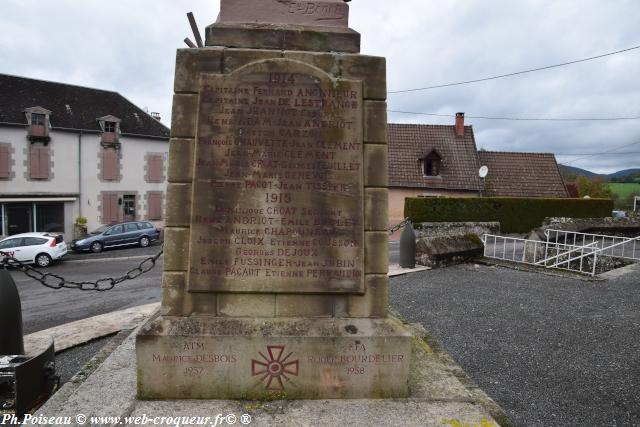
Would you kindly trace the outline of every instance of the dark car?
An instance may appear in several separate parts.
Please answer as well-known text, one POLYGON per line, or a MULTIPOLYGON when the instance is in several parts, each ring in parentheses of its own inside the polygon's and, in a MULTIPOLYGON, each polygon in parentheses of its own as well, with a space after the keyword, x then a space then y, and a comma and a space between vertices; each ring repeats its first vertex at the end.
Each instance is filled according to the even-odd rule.
POLYGON ((128 222, 103 226, 83 237, 79 239, 74 240, 71 245, 72 250, 79 252, 86 251, 90 251, 96 253, 101 252, 104 248, 120 247, 132 245, 138 245, 142 247, 148 247, 150 243, 159 239, 160 234, 160 230, 154 227, 150 222, 143 221, 128 222))

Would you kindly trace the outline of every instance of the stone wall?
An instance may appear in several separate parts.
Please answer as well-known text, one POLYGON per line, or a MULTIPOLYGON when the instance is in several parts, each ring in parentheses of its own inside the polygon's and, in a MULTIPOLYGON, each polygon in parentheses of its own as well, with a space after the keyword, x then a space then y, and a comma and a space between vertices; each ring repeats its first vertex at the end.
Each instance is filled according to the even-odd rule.
POLYGON ((589 218, 585 219, 575 218, 547 218, 543 224, 541 230, 538 234, 543 234, 544 230, 551 229, 597 234, 603 234, 615 236, 630 237, 635 237, 640 236, 640 218, 613 218, 589 218))
POLYGON ((439 237, 443 237, 464 236, 468 234, 474 234, 480 236, 484 234, 500 234, 500 222, 435 222, 433 223, 424 223, 416 224, 414 228, 416 233, 416 238, 439 237))

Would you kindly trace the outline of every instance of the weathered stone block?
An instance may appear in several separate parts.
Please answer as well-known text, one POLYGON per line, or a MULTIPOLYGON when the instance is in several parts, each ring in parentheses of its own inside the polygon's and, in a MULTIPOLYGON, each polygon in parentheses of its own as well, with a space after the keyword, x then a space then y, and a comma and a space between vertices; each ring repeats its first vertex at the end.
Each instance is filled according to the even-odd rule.
POLYGON ((171 227, 189 227, 191 219, 191 184, 173 183, 169 183, 167 187, 166 220, 166 226, 171 227))
POLYGON ((174 87, 175 93, 198 93, 200 73, 222 73, 223 48, 217 48, 205 47, 207 48, 185 49, 178 49, 177 54, 174 87))
POLYGON ((387 140, 387 135, 386 131, 387 123, 387 107, 386 102, 380 101, 365 101, 365 117, 364 140, 369 143, 386 144, 387 140))
POLYGON ((331 53, 308 52, 298 51, 285 51, 283 57, 307 63, 316 67, 335 77, 340 77, 340 70, 338 64, 338 55, 331 53))
POLYGON ((138 399, 238 399, 261 400, 277 397, 291 399, 378 398, 402 398, 408 395, 408 379, 411 349, 411 334, 394 319, 256 319, 197 317, 161 317, 149 321, 141 330, 137 337, 136 348, 138 376, 138 399))
POLYGON ((240 49, 224 49, 223 66, 223 73, 229 73, 249 63, 261 60, 279 58, 282 56, 282 52, 274 50, 262 50, 240 49))
POLYGON ((388 149, 387 145, 377 144, 365 144, 364 149, 364 171, 365 187, 387 187, 389 174, 388 173, 389 166, 388 161, 388 149))
POLYGON ((217 314, 217 294, 195 294, 186 292, 186 276, 184 272, 165 272, 163 276, 162 301, 161 314, 165 316, 189 316, 193 314, 204 314, 214 316, 217 314))
POLYGON ((188 243, 189 239, 189 228, 166 227, 165 232, 164 267, 164 271, 186 271, 189 259, 189 247, 188 243))
POLYGON ((198 96, 190 94, 176 94, 173 99, 173 103, 171 129, 171 138, 195 138, 196 130, 198 96))
POLYGON ((365 232, 365 270, 366 274, 388 274, 388 239, 389 237, 387 232, 365 232))
POLYGON ((359 318, 384 318, 388 316, 388 288, 389 280, 387 275, 368 275, 365 277, 366 291, 365 295, 352 295, 348 297, 348 313, 350 317, 359 318))
POLYGON ((364 99, 369 100, 378 100, 382 101, 386 100, 387 95, 386 74, 386 59, 383 57, 345 54, 337 56, 341 77, 362 80, 364 85, 364 99))
POLYGON ((220 316, 233 317, 275 317, 276 305, 275 295, 265 294, 261 295, 249 294, 219 294, 218 301, 218 311, 220 316))
POLYGON ((387 188, 367 188, 365 191, 365 231, 387 231, 389 219, 388 212, 389 194, 387 188))
POLYGON ((332 296, 311 295, 278 295, 276 298, 276 313, 277 317, 332 317, 334 309, 332 296))
POLYGON ((219 22, 230 23, 262 23, 267 22, 277 24, 305 25, 325 27, 348 27, 349 7, 347 3, 341 0, 292 1, 274 0, 221 0, 219 22))
POLYGON ((193 159, 195 144, 195 139, 186 139, 172 138, 170 144, 168 174, 168 181, 177 183, 180 182, 191 182, 193 178, 193 159))
POLYGON ((358 53, 360 49, 360 34, 350 29, 340 28, 301 26, 286 26, 271 24, 234 24, 216 23, 206 28, 206 46, 223 46, 235 48, 290 50, 299 50, 321 52, 337 52, 358 53))

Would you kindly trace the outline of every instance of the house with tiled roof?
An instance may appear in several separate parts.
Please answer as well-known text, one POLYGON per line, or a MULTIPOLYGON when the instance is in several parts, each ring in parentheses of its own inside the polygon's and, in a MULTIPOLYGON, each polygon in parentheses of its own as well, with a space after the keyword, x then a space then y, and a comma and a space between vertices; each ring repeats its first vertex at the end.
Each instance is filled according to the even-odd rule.
POLYGON ((549 153, 496 152, 490 151, 480 151, 478 155, 481 164, 487 167, 489 171, 485 179, 485 188, 484 195, 489 196, 518 197, 561 198, 569 197, 554 155, 549 153))
POLYGON ((569 197, 553 154, 524 153, 478 152, 473 127, 465 125, 464 113, 457 113, 455 125, 388 124, 389 184, 389 220, 391 224, 399 223, 404 217, 404 200, 408 197, 426 196, 437 197, 479 197, 484 196, 525 197, 569 197), (480 178, 479 171, 482 166, 488 166, 489 172, 485 179, 480 178))
POLYGON ((147 219, 162 225, 170 131, 159 120, 138 107, 116 92, 8 75, 0 74, 0 235, 4 236, 33 231, 63 232, 68 240, 72 237, 75 219, 79 217, 87 218, 90 230, 104 224, 136 219, 147 219))

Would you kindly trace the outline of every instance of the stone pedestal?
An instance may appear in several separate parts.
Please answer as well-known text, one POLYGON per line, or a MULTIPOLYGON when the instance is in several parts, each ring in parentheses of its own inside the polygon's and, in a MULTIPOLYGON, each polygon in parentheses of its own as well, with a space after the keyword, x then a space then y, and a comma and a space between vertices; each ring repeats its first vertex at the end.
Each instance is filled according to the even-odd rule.
POLYGON ((137 339, 138 380, 140 397, 155 399, 179 398, 198 399, 230 399, 268 400, 273 398, 292 399, 360 398, 365 397, 392 398, 406 395, 408 391, 408 370, 411 351, 410 335, 397 323, 389 319, 251 319, 200 317, 183 318, 164 317, 149 322, 140 332, 137 339))
POLYGON ((140 398, 261 398, 276 392, 287 398, 334 398, 407 397, 411 337, 399 324, 388 317, 388 240, 387 225, 386 68, 384 58, 359 55, 359 34, 349 28, 308 25, 218 23, 207 28, 207 48, 179 50, 177 56, 167 198, 162 313, 144 327, 137 339, 138 393, 140 398))

